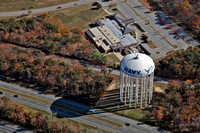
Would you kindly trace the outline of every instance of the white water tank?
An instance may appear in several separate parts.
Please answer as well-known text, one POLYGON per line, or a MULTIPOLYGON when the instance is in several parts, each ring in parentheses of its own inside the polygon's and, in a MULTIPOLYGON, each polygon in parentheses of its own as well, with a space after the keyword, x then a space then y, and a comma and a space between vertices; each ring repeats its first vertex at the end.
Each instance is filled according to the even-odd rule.
POLYGON ((151 101, 153 94, 153 82, 155 65, 153 60, 147 55, 140 53, 132 53, 124 57, 120 64, 120 100, 126 104, 128 100, 130 108, 133 101, 133 97, 135 97, 135 109, 138 102, 138 97, 140 93, 140 106, 141 108, 142 106, 142 99, 145 98, 145 107, 147 104, 147 100, 151 101), (135 91, 132 90, 135 89, 135 91), (132 93, 135 92, 135 94, 132 93), (135 88, 134 86, 135 84, 135 88), (140 88, 140 92, 139 91, 140 88))

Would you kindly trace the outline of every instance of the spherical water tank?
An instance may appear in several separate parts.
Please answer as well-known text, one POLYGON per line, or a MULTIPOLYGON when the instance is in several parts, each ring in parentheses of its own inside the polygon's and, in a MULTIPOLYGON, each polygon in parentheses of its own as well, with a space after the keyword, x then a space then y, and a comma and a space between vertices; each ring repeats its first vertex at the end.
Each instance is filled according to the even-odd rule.
POLYGON ((120 64, 120 101, 125 103, 129 102, 129 107, 131 107, 131 103, 134 102, 135 104, 135 109, 139 100, 138 100, 140 97, 140 107, 142 107, 143 103, 143 97, 145 100, 145 105, 146 107, 148 102, 150 104, 151 99, 152 101, 153 93, 153 85, 154 73, 155 65, 153 60, 147 55, 140 53, 132 53, 124 57, 120 64))
POLYGON ((154 71, 155 67, 155 65, 152 59, 147 55, 140 53, 134 53, 130 54, 124 57, 122 61, 121 62, 120 67, 122 71, 128 75, 135 77, 142 77, 146 76, 150 74, 154 71))

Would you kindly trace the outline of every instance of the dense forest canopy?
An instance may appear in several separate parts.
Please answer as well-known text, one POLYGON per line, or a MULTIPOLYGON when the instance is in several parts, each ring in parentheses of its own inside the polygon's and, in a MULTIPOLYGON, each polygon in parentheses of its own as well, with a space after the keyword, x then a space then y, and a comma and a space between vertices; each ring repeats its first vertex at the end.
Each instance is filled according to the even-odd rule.
POLYGON ((173 79, 186 80, 188 79, 191 80, 196 83, 200 81, 200 48, 196 47, 190 47, 186 50, 174 51, 174 53, 168 56, 164 59, 159 61, 159 63, 157 63, 157 68, 155 71, 158 76, 160 76, 173 79))
POLYGON ((110 76, 106 73, 95 73, 89 69, 82 66, 77 63, 73 63, 73 61, 71 65, 65 63, 65 59, 61 58, 56 58, 56 60, 49 57, 40 51, 33 49, 22 48, 11 44, 0 44, 0 73, 9 76, 13 77, 19 81, 27 82, 38 85, 43 87, 44 91, 56 94, 62 96, 73 96, 80 99, 82 95, 86 99, 88 103, 92 103, 91 98, 95 101, 99 99, 99 97, 103 94, 104 90, 112 80, 110 76))
POLYGON ((159 119, 158 120, 158 124, 159 122, 160 126, 166 129, 172 130, 174 132, 199 132, 200 130, 200 124, 199 126, 200 120, 200 83, 199 83, 194 86, 192 85, 190 80, 189 80, 185 82, 173 81, 169 82, 169 88, 165 90, 163 105, 157 113, 157 114, 161 114, 159 119))
POLYGON ((174 51, 171 55, 169 55, 164 59, 156 63, 157 65, 155 72, 156 72, 156 75, 164 77, 170 79, 177 79, 171 81, 168 88, 166 89, 161 101, 158 105, 155 105, 155 107, 159 107, 159 110, 154 111, 155 113, 155 117, 159 125, 164 128, 171 131, 176 132, 200 132, 200 124, 199 126, 200 120, 200 47, 189 47, 185 50, 174 51))
POLYGON ((81 59, 92 61, 95 63, 105 65, 107 62, 107 58, 103 55, 97 52, 94 48, 94 46, 85 39, 84 33, 80 28, 72 27, 65 27, 59 19, 54 17, 50 17, 47 13, 45 15, 29 18, 24 18, 16 21, 16 20, 12 18, 8 20, 1 20, 0 23, 0 41, 5 43, 9 43, 25 47, 28 47, 40 49, 46 53, 63 55, 65 56, 69 56, 81 59))

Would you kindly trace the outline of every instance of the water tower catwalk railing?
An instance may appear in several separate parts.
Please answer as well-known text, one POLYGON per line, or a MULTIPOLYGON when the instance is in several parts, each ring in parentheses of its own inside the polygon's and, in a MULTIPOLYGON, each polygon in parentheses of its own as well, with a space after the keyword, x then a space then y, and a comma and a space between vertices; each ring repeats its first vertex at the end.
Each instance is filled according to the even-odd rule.
POLYGON ((131 107, 131 105, 133 102, 133 97, 135 97, 135 107, 136 109, 139 97, 139 86, 140 88, 140 108, 142 108, 143 100, 144 97, 145 99, 145 105, 146 107, 148 103, 150 104, 151 99, 152 101, 153 93, 153 86, 154 72, 146 76, 142 77, 135 77, 128 75, 121 70, 120 73, 120 100, 122 103, 123 101, 126 106, 128 100, 129 102, 129 107, 131 107), (133 96, 133 89, 135 89, 135 93, 133 96), (134 83, 135 80, 135 85, 134 83), (140 81, 140 85, 139 83, 140 81))

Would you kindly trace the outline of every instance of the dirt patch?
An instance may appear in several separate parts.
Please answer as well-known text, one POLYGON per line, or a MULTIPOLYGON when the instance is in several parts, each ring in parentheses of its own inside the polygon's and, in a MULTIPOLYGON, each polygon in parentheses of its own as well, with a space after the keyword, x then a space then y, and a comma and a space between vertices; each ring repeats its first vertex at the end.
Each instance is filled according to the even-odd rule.
POLYGON ((106 90, 106 91, 119 89, 120 85, 120 80, 118 79, 114 79, 110 84, 106 90))
POLYGON ((163 91, 160 87, 154 87, 155 92, 164 93, 164 89, 163 91))

